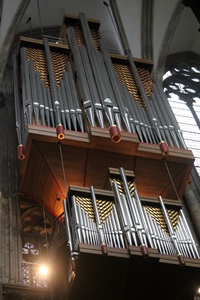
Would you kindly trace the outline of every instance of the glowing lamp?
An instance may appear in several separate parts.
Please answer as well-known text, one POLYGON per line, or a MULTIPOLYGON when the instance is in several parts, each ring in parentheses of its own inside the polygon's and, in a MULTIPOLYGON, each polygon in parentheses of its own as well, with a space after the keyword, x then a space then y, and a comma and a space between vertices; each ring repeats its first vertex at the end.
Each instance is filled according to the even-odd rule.
POLYGON ((39 271, 40 275, 45 276, 48 274, 48 268, 45 266, 40 266, 39 271))

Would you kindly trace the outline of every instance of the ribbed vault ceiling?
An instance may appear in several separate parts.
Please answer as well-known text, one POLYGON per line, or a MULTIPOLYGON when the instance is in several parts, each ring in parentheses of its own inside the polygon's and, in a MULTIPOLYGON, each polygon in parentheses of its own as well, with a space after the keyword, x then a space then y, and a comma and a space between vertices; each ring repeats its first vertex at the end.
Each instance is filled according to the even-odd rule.
POLYGON ((147 53, 152 52, 152 58, 156 67, 164 64, 166 55, 186 51, 192 51, 200 55, 200 34, 198 30, 200 26, 198 21, 191 8, 183 5, 181 0, 143 0, 109 0, 105 1, 101 0, 67 0, 48 0, 48 5, 46 0, 29 0, 31 1, 16 0, 14 4, 12 0, 3 0, 2 9, 0 35, 1 55, 5 55, 11 47, 12 41, 15 35, 29 30, 30 35, 33 30, 42 26, 42 28, 56 26, 60 26, 64 14, 78 15, 80 12, 84 12, 88 18, 99 19, 101 23, 100 32, 106 39, 110 50, 114 52, 121 52, 120 42, 116 32, 111 8, 112 4, 117 4, 133 56, 141 58, 144 54, 144 46, 147 53))

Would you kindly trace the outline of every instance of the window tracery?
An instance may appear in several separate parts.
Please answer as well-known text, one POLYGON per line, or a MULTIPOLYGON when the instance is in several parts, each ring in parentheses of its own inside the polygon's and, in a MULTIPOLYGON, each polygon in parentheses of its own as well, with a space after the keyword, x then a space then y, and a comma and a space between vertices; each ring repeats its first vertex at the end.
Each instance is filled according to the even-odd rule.
POLYGON ((188 148, 188 149, 192 150, 195 157, 195 161, 194 164, 196 168, 199 175, 200 175, 200 64, 196 62, 188 61, 181 62, 179 61, 169 65, 163 77, 163 85, 164 91, 168 98, 169 103, 175 115, 181 129, 183 133, 183 137, 188 148))

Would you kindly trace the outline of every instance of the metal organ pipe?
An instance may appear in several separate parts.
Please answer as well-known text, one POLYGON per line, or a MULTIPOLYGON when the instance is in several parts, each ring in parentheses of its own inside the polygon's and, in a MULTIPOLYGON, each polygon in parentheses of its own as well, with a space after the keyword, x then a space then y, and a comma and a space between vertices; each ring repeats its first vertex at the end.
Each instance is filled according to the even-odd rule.
POLYGON ((152 98, 154 103, 154 106, 159 116, 161 116, 160 118, 162 121, 162 126, 164 131, 166 135, 170 145, 173 146, 179 147, 179 144, 175 133, 174 130, 173 126, 170 124, 170 120, 168 119, 167 114, 165 110, 163 110, 162 103, 159 106, 160 101, 159 97, 157 94, 157 90, 155 85, 153 85, 153 88, 154 94, 151 95, 152 98), (167 124, 169 125, 166 125, 167 124))
POLYGON ((33 109, 35 120, 36 125, 39 125, 39 105, 38 90, 36 84, 36 79, 34 69, 34 64, 32 60, 31 59, 28 63, 29 75, 30 76, 31 88, 33 103, 33 109))
POLYGON ((58 94, 58 98, 60 105, 60 111, 62 123, 64 127, 64 129, 67 129, 66 124, 65 113, 63 105, 62 97, 61 88, 59 85, 57 88, 58 94))
POLYGON ((132 225, 129 213, 126 213, 124 206, 122 201, 126 201, 124 195, 120 195, 120 193, 116 181, 113 181, 112 184, 113 190, 115 197, 116 202, 119 208, 120 214, 122 220, 123 228, 125 235, 129 245, 133 245, 133 243, 137 246, 137 241, 136 237, 135 230, 132 225), (133 240, 133 242, 132 243, 132 238, 133 240))
POLYGON ((100 238, 102 252, 103 254, 107 254, 107 244, 106 246, 104 235, 102 226, 100 218, 98 211, 96 200, 95 192, 94 191, 94 187, 92 186, 91 185, 90 189, 92 201, 93 206, 96 220, 97 228, 99 235, 99 240, 100 238))
POLYGON ((132 202, 134 203, 134 199, 135 199, 136 205, 137 205, 139 214, 141 218, 141 222, 144 228, 144 232, 146 236, 151 248, 153 248, 153 242, 151 236, 149 232, 149 228, 148 228, 144 212, 143 213, 143 208, 137 191, 135 188, 134 193, 134 198, 132 202))
MULTIPOLYGON (((116 27, 122 43, 122 47, 125 51, 126 56, 127 55, 131 70, 134 77, 140 93, 145 103, 146 107, 148 107, 149 98, 148 100, 148 98, 142 82, 135 64, 132 57, 128 41, 127 40, 121 20, 119 12, 117 7, 112 1, 111 3, 111 7, 114 17, 115 20, 117 20, 116 25, 116 27)), ((163 141, 157 125, 157 119, 155 123, 154 117, 155 119, 154 115, 152 119, 152 113, 150 110, 146 111, 149 123, 154 131, 154 135, 155 137, 156 143, 158 143, 161 151, 164 156, 168 155, 168 148, 165 141, 163 141)))
POLYGON ((176 249, 176 252, 178 256, 179 261, 181 265, 184 265, 185 263, 183 256, 180 251, 179 246, 177 241, 177 237, 175 232, 172 226, 168 215, 163 201, 161 196, 159 196, 158 199, 160 203, 164 216, 166 222, 170 235, 171 238, 175 249, 176 249))
POLYGON ((94 78, 90 63, 88 55, 86 49, 84 45, 83 44, 80 48, 80 53, 85 71, 88 83, 88 86, 90 90, 91 98, 99 124, 101 128, 105 128, 104 127, 103 110, 102 105, 100 102, 99 96, 94 78))
MULTIPOLYGON (((132 219, 134 227, 136 231, 138 239, 139 239, 141 251, 144 256, 148 256, 148 254, 146 236, 143 231, 143 227, 138 217, 139 217, 138 212, 134 207, 132 202, 132 198, 128 185, 125 174, 123 168, 121 168, 119 169, 122 181, 126 199, 128 204, 129 209, 131 212, 132 219)), ((126 202, 125 203, 126 205, 126 202)))
POLYGON ((14 91, 15 109, 16 124, 16 128, 18 140, 18 145, 17 150, 18 158, 19 160, 23 160, 25 158, 24 151, 24 147, 22 143, 22 128, 21 115, 21 111, 19 99, 18 82, 18 71, 16 55, 14 55, 13 58, 13 79, 14 91))
POLYGON ((50 89, 49 87, 46 88, 47 98, 48 104, 49 106, 50 116, 52 127, 55 127, 54 114, 54 110, 52 102, 52 98, 51 94, 50 89))
MULTIPOLYGON (((65 89, 64 79, 62 78, 60 81, 61 95, 63 102, 64 115, 65 115, 67 129, 70 130, 71 130, 71 124, 70 115, 68 102, 68 98, 66 94, 65 89)), ((65 73, 64 71, 63 78, 65 73)))
POLYGON ((46 125, 45 118, 45 107, 43 98, 42 89, 42 83, 40 79, 40 75, 38 71, 35 72, 36 83, 38 94, 39 106, 39 110, 41 119, 41 123, 44 127, 46 125))
MULTIPOLYGON (((101 75, 101 78, 103 78, 105 89, 107 94, 107 98, 103 101, 102 100, 102 105, 104 109, 104 111, 108 121, 111 126, 110 129, 114 128, 115 125, 111 125, 117 123, 116 124, 120 131, 122 130, 121 120, 120 116, 120 112, 116 102, 114 94, 110 81, 104 62, 103 58, 100 52, 96 52, 96 58, 98 62, 100 75, 101 75)), ((120 142, 121 139, 119 134, 118 139, 116 142, 120 142)), ((112 133, 111 136, 112 138, 112 133)))
POLYGON ((110 132, 112 141, 116 143, 120 141, 121 139, 120 133, 118 127, 114 124, 113 113, 113 103, 111 99, 109 99, 107 93, 105 89, 104 79, 101 75, 99 71, 99 67, 95 48, 94 47, 92 38, 90 30, 85 14, 81 13, 79 16, 86 45, 87 50, 91 65, 95 78, 101 101, 107 111, 107 117, 110 124, 110 132))
POLYGON ((64 88, 63 93, 65 93, 66 97, 66 110, 65 108, 66 117, 68 125, 69 130, 71 130, 71 122, 75 131, 77 130, 77 126, 75 114, 75 110, 73 104, 72 94, 71 89, 69 82, 69 76, 68 72, 64 72, 63 77, 64 88))
POLYGON ((42 97, 44 102, 45 118, 46 122, 48 127, 50 127, 50 110, 48 102, 47 97, 46 87, 44 81, 41 81, 41 83, 42 97))
POLYGON ((65 220, 65 224, 66 232, 68 240, 68 244, 71 256, 71 268, 74 273, 76 270, 76 264, 75 255, 73 247, 73 241, 70 228, 70 222, 68 217, 67 200, 64 200, 63 202, 64 208, 65 220))
POLYGON ((21 68, 23 85, 24 92, 23 93, 23 108, 25 113, 26 111, 27 119, 29 120, 27 120, 29 124, 32 124, 33 118, 33 102, 31 94, 31 86, 29 74, 27 57, 26 50, 27 49, 23 47, 20 49, 21 63, 21 68))
POLYGON ((63 126, 61 122, 60 111, 60 105, 58 99, 56 86, 55 81, 54 73, 52 64, 50 51, 47 37, 43 39, 45 51, 48 68, 49 76, 51 87, 53 102, 53 106, 55 114, 56 120, 56 126, 57 136, 60 140, 64 139, 64 130, 63 126))
POLYGON ((77 75, 79 82, 81 92, 82 96, 83 106, 89 122, 91 126, 95 126, 94 115, 93 107, 92 106, 91 97, 86 79, 85 72, 83 67, 81 58, 78 46, 76 41, 76 37, 74 31, 72 27, 68 27, 67 30, 67 35, 69 43, 73 56, 73 58, 75 62, 77 71, 77 75))
POLYGON ((123 98, 121 93, 120 84, 118 77, 117 78, 116 74, 113 69, 112 63, 110 58, 109 53, 106 46, 104 41, 102 39, 100 42, 100 47, 104 60, 105 64, 108 74, 111 84, 118 107, 119 107, 120 114, 121 114, 125 124, 128 131, 129 132, 131 132, 131 130, 128 117, 123 103, 123 98))
POLYGON ((74 80, 74 78, 71 65, 70 62, 67 62, 67 68, 69 76, 69 84, 71 89, 72 101, 72 107, 74 107, 76 116, 76 118, 78 122, 81 132, 85 131, 84 130, 83 122, 82 117, 82 110, 80 108, 78 96, 74 80))
POLYGON ((101 100, 102 101, 104 101, 107 97, 107 92, 106 92, 103 80, 99 71, 99 67, 98 62, 96 56, 96 51, 94 47, 92 38, 91 34, 87 20, 84 13, 83 15, 83 13, 79 15, 79 16, 82 28, 82 31, 84 36, 84 40, 86 44, 87 52, 88 50, 88 55, 91 65, 97 84, 97 86, 101 100))
POLYGON ((179 142, 182 148, 187 148, 184 140, 183 139, 182 133, 180 129, 176 119, 172 110, 167 100, 166 96, 163 91, 159 81, 154 71, 152 74, 153 79, 155 82, 155 87, 157 92, 158 100, 159 101, 161 102, 162 108, 166 113, 170 121, 169 123, 169 127, 171 124, 173 130, 175 131, 179 140, 179 142))

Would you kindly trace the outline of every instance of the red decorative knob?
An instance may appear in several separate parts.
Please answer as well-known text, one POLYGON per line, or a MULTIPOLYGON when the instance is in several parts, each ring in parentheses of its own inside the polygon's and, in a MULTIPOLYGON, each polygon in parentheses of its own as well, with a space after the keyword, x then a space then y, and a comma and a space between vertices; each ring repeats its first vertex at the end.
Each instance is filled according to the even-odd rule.
POLYGON ((74 257, 72 257, 71 262, 71 268, 74 273, 76 270, 76 261, 74 257))
POLYGON ((108 254, 107 253, 107 245, 106 244, 102 244, 101 246, 101 250, 104 255, 108 254))
POLYGON ((168 149, 168 147, 164 141, 161 141, 159 144, 159 146, 163 156, 167 156, 169 154, 168 149))
POLYGON ((180 265, 184 266, 185 264, 184 258, 181 253, 180 255, 179 253, 178 258, 178 260, 180 264, 180 265))
POLYGON ((140 247, 142 254, 144 257, 148 257, 149 255, 148 250, 146 246, 147 245, 140 245, 140 247))
POLYGON ((64 138, 64 129, 62 124, 58 124, 56 128, 57 136, 59 140, 65 139, 64 138))
POLYGON ((186 184, 189 185, 192 183, 192 180, 190 176, 186 181, 186 184))
POLYGON ((109 129, 110 134, 112 142, 115 143, 119 143, 121 141, 121 137, 119 127, 118 129, 117 125, 111 125, 109 129))
POLYGON ((24 160, 25 158, 24 151, 24 147, 21 143, 20 145, 18 145, 17 149, 18 159, 20 160, 24 160))

